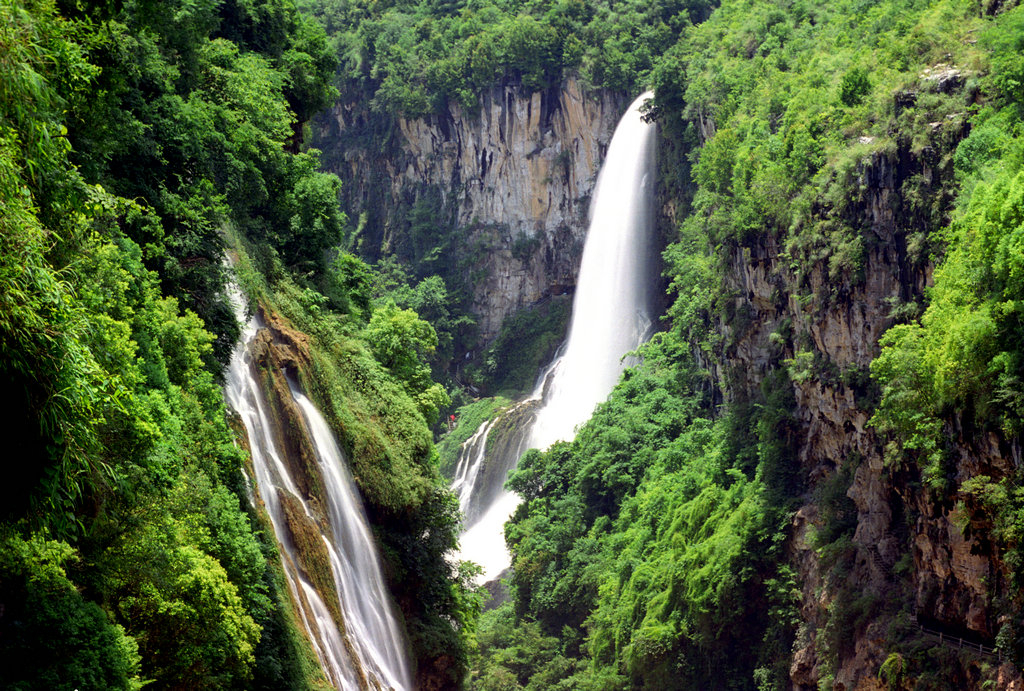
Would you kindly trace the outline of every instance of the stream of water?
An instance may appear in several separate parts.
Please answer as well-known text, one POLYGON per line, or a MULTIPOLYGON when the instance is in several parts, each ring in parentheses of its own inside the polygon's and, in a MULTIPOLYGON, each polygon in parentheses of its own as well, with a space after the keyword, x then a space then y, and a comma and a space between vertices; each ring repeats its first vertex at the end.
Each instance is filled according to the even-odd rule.
POLYGON ((319 525, 308 500, 300 491, 274 435, 267 402, 255 372, 249 347, 261 325, 257 316, 246 321, 242 312, 239 318, 246 325, 227 374, 226 392, 228 403, 245 424, 254 469, 256 489, 273 526, 288 583, 300 617, 327 676, 337 689, 391 688, 400 691, 412 688, 406 645, 383 580, 376 548, 344 457, 322 415, 291 381, 290 394, 298 407, 316 454, 327 505, 328 530, 317 528, 325 545, 338 598, 345 631, 341 632, 330 607, 303 569, 289 526, 283 501, 300 506, 311 526, 319 525))
POLYGON ((454 486, 466 517, 467 530, 461 537, 459 558, 478 562, 484 570, 481 581, 493 580, 509 567, 510 559, 502 537, 503 525, 518 504, 518 497, 504 489, 505 476, 526 448, 545 449, 557 440, 572 440, 577 427, 586 421, 613 389, 627 363, 623 358, 649 337, 655 281, 652 238, 655 159, 655 125, 642 120, 640 107, 652 94, 646 92, 634 101, 617 125, 592 198, 589 224, 574 301, 568 337, 562 353, 541 377, 530 400, 536 409, 517 444, 506 445, 501 458, 493 458, 486 446, 494 423, 489 423, 464 445, 454 486), (495 464, 506 472, 485 472, 495 464))

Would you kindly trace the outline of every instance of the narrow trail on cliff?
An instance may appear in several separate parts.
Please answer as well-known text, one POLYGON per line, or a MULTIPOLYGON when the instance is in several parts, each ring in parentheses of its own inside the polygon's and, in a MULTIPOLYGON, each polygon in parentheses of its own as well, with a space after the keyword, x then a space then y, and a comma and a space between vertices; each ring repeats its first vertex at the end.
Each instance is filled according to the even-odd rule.
POLYGON ((504 415, 511 418, 511 424, 489 423, 463 445, 457 465, 455 489, 468 526, 461 538, 460 558, 478 563, 483 568, 482 581, 493 580, 511 565, 503 538, 503 526, 520 501, 516 495, 504 489, 505 479, 524 451, 530 448, 545 449, 557 440, 572 440, 576 428, 590 418, 595 407, 608 396, 628 363, 623 358, 647 339, 651 330, 653 295, 656 275, 652 240, 656 126, 643 120, 640 107, 652 96, 648 92, 635 99, 616 127, 592 199, 589 224, 574 301, 567 342, 557 358, 542 373, 531 397, 511 407, 504 415), (498 428, 503 428, 500 443, 494 443, 498 428))
POLYGON ((258 316, 245 320, 240 297, 233 301, 245 327, 231 360, 226 383, 226 400, 244 422, 255 476, 255 503, 263 505, 272 525, 295 608, 329 681, 339 690, 381 688, 403 691, 412 687, 406 642, 382 578, 379 556, 345 459, 324 418, 290 379, 284 395, 289 399, 270 404, 251 349, 262 326, 258 316), (297 429, 314 452, 316 479, 295 477, 303 461, 289 458, 283 438, 297 429), (296 405, 298 419, 279 419, 281 408, 296 405), (316 485, 322 487, 322 499, 298 488, 316 485))

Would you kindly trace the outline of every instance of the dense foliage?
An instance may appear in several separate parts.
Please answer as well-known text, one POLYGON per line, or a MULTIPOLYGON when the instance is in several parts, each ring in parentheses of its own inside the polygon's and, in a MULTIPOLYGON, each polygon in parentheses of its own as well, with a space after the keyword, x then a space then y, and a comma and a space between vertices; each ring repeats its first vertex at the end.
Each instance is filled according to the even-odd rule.
MULTIPOLYGON (((1005 555, 1012 585, 997 602, 1001 612, 1020 611, 1024 581, 1024 493, 1019 489, 1024 478, 1018 466, 1000 478, 980 475, 966 479, 956 468, 958 428, 1020 441, 1024 432, 1024 247, 1024 109, 1020 52, 1024 47, 1024 12, 1019 6, 999 16, 980 36, 980 43, 992 52, 982 87, 994 97, 973 116, 971 133, 956 148, 954 163, 961 187, 956 216, 943 235, 949 249, 936 272, 927 307, 919 319, 891 328, 882 339, 883 351, 872 365, 872 373, 882 384, 882 398, 873 422, 890 437, 885 460, 895 468, 908 466, 918 468, 928 489, 937 494, 958 494, 959 507, 970 520, 993 527, 988 539, 1005 555)), ((998 646, 1017 661, 1024 659, 1024 630, 1009 616, 996 634, 998 646)), ((908 674, 924 672, 921 660, 907 660, 908 674)))
POLYGON ((689 688, 746 688, 755 675, 771 684, 783 684, 788 668, 785 661, 793 633, 793 576, 781 565, 788 510, 800 487, 789 443, 792 402, 784 372, 769 381, 760 397, 714 420, 702 377, 676 335, 666 332, 643 349, 644 363, 631 371, 571 444, 559 443, 545 453, 527 452, 508 484, 525 499, 506 530, 513 557, 514 612, 488 613, 480 635, 482 658, 474 672, 477 688, 676 688, 682 679, 689 688), (521 657, 510 652, 520 636, 547 637, 551 655, 521 657), (496 636, 499 616, 505 632, 496 636), (519 623, 509 630, 510 613, 519 623), (752 438, 739 430, 752 429, 752 438))
POLYGON ((339 74, 344 93, 369 93, 377 110, 414 117, 424 115, 451 102, 470 109, 478 107, 477 93, 507 77, 534 91, 557 85, 566 73, 579 73, 590 85, 625 92, 646 81, 659 56, 684 35, 688 27, 704 18, 714 4, 703 0, 610 3, 603 0, 569 0, 526 2, 405 0, 391 3, 302 0, 299 5, 322 19, 341 62, 339 74))
MULTIPOLYGON (((308 687, 320 678, 315 661, 281 607, 283 588, 266 558, 275 554, 239 502, 241 456, 229 430, 216 378, 218 361, 238 330, 217 311, 223 280, 217 226, 222 220, 224 190, 200 172, 203 150, 193 150, 191 165, 181 149, 209 128, 188 130, 170 108, 202 108, 207 102, 191 86, 218 70, 241 69, 247 62, 272 75, 268 62, 210 34, 218 24, 213 8, 206 8, 204 32, 161 36, 156 7, 130 5, 115 13, 61 15, 51 3, 4 3, 0 7, 2 88, 0 186, 3 209, 0 255, 2 369, 14 413, 4 419, 4 431, 17 456, 6 481, 0 586, 2 593, 3 686, 14 688, 136 688, 146 681, 157 687, 308 687), (198 54, 217 48, 226 50, 215 65, 198 54), (223 336, 220 352, 210 327, 223 336), (158 130, 173 125, 177 136, 158 130)), ((251 83, 285 123, 290 122, 279 76, 275 82, 251 83)), ((246 114, 223 105, 241 130, 246 114)), ((280 149, 289 129, 264 145, 280 149)))
MULTIPOLYGON (((807 479, 797 459, 796 387, 814 380, 849 383, 886 445, 886 472, 956 503, 966 531, 992 525, 987 545, 1006 560, 1012 583, 992 604, 1002 614, 1016 614, 1024 600, 1024 477, 958 475, 956 444, 974 434, 1019 444, 1024 428, 1024 100, 1024 8, 965 0, 622 2, 298 1, 327 33, 285 0, 71 2, 62 0, 0 0, 0 372, 11 402, 0 426, 11 451, 0 499, 0 685, 12 688, 321 688, 326 682, 291 613, 271 533, 245 501, 244 453, 236 446, 217 381, 239 332, 226 298, 225 236, 231 235, 247 293, 310 340, 302 382, 323 409, 352 463, 420 669, 438 685, 491 689, 786 688, 798 622, 799 589, 786 554, 796 502, 813 500, 821 515, 812 540, 829 600, 815 641, 823 686, 877 611, 904 607, 848 585, 856 511, 847 494, 861 458, 831 459, 830 477, 807 479), (568 310, 557 299, 517 318, 463 371, 456 360, 478 344, 467 306, 473 264, 488 247, 463 243, 435 190, 418 190, 390 247, 360 247, 363 219, 348 219, 338 206, 340 180, 319 172, 320 153, 303 148, 303 124, 336 97, 369 100, 383 148, 395 117, 427 115, 453 103, 472 110, 482 89, 504 82, 539 91, 569 76, 615 91, 657 90, 651 114, 662 127, 661 179, 680 219, 664 255, 673 300, 665 327, 574 441, 525 455, 508 485, 524 498, 505 533, 514 558, 510 602, 482 616, 467 566, 447 562, 460 522, 429 428, 472 388, 450 394, 436 379, 459 376, 483 393, 521 393, 552 350, 568 310), (895 304, 872 371, 838 371, 813 345, 810 310, 843 303, 879 242, 865 211, 864 171, 877 161, 896 161, 909 171, 891 202, 909 264, 937 266, 925 303, 895 304), (730 371, 723 363, 750 325, 729 266, 766 246, 790 265, 794 283, 772 297, 807 307, 807 324, 780 323, 757 374, 730 371)), ((892 688, 943 683, 926 653, 903 644, 896 616, 880 678, 892 688)), ((497 398, 467 406, 440 451, 450 467, 457 445, 508 402, 497 398)), ((1024 628, 1007 615, 995 640, 1002 653, 1024 660, 1024 628)))
POLYGON ((530 393, 545 366, 552 361, 568 327, 571 310, 571 297, 562 295, 551 297, 537 304, 521 310, 505 319, 499 333, 479 357, 479 365, 471 366, 467 372, 468 378, 480 384, 484 392, 498 392, 510 395, 530 393))
POLYGON ((323 688, 323 674, 291 611, 272 532, 246 500, 243 459, 224 407, 219 377, 239 331, 226 297, 225 228, 233 228, 253 250, 255 265, 284 309, 322 342, 310 380, 357 462, 365 494, 379 517, 398 595, 411 601, 405 616, 417 655, 427 662, 443 656, 450 674, 458 676, 463 647, 456 628, 475 606, 443 555, 453 542, 457 522, 450 497, 440 486, 428 421, 447 399, 422 359, 437 344, 432 329, 412 312, 391 307, 372 310, 367 266, 335 250, 344 238, 336 177, 317 172, 318 152, 301 150, 302 123, 336 95, 330 83, 334 62, 321 29, 287 2, 138 2, 82 4, 4 0, 0 7, 0 370, 10 401, 2 426, 12 454, 4 480, 0 547, 0 687, 23 689, 120 688, 323 688), (319 288, 333 295, 343 316, 333 317, 319 288), (336 320, 353 323, 332 336, 336 320), (378 353, 366 343, 379 335, 378 353), (336 359, 343 350, 356 364, 336 359))

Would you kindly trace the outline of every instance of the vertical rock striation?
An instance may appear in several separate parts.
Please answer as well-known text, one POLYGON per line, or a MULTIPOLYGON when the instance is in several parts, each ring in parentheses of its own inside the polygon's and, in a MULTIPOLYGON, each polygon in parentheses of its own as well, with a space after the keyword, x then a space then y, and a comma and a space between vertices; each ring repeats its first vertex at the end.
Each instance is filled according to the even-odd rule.
POLYGON ((459 230, 458 243, 478 251, 471 270, 483 277, 473 282, 473 307, 485 340, 495 336, 504 317, 547 296, 569 291, 575 283, 586 226, 586 208, 612 131, 627 102, 619 95, 609 93, 589 94, 575 78, 545 91, 528 92, 512 82, 481 93, 478 109, 468 110, 454 103, 439 113, 420 119, 397 118, 382 126, 383 116, 369 114, 363 104, 339 103, 318 125, 314 144, 324 151, 324 164, 344 180, 346 212, 367 215, 363 235, 377 246, 363 248, 370 253, 399 245, 408 229, 408 210, 426 194, 435 193, 441 198, 438 225, 459 230))

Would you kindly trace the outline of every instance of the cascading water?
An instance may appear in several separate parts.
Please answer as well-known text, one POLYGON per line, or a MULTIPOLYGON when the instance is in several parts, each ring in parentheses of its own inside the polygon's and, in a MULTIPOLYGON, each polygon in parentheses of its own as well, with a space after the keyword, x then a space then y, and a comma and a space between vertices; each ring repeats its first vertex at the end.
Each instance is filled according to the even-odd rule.
POLYGON ((329 550, 335 586, 340 594, 343 613, 350 640, 363 664, 372 668, 385 685, 397 689, 411 689, 410 675, 405 658, 405 645, 384 582, 376 549, 360 499, 355 494, 354 483, 341 450, 326 422, 313 403, 293 386, 290 392, 302 412, 312 437, 327 495, 331 530, 334 537, 334 548, 329 550))
POLYGON ((326 498, 329 531, 317 530, 329 556, 330 568, 339 603, 327 603, 306 572, 292 534, 286 503, 301 508, 309 525, 319 525, 314 513, 299 489, 273 433, 274 428, 260 382, 255 373, 249 347, 261 325, 257 316, 248 321, 231 360, 226 389, 229 405, 241 417, 247 432, 258 494, 264 503, 280 548, 285 574, 304 625, 329 680, 339 689, 391 688, 397 690, 412 689, 405 642, 384 585, 376 550, 364 513, 353 486, 344 457, 323 417, 311 402, 290 382, 290 393, 301 414, 314 450, 326 498), (331 610, 340 611, 345 631, 340 631, 331 610))
MULTIPOLYGON (((538 408, 520 446, 545 449, 557 440, 572 440, 577 426, 588 419, 597 405, 609 395, 626 364, 622 358, 641 344, 650 332, 653 290, 651 229, 653 217, 655 125, 642 120, 640 107, 652 95, 646 92, 634 101, 617 126, 595 188, 568 338, 563 352, 540 379, 532 398, 538 408)), ((518 503, 518 497, 502 489, 505 473, 486 473, 487 482, 500 483, 486 492, 474 486, 486 475, 476 465, 493 462, 486 450, 489 428, 480 432, 474 457, 459 460, 468 463, 456 488, 466 517, 477 517, 462 536, 460 556, 483 566, 482 581, 491 580, 509 566, 510 559, 501 537, 502 527, 518 503), (475 496, 492 497, 484 507, 472 504, 475 496)), ((510 462, 499 460, 498 464, 514 466, 518 453, 510 462)))
POLYGON ((459 499, 460 509, 467 525, 471 525, 478 517, 476 513, 482 504, 490 503, 486 500, 474 500, 473 489, 483 486, 477 482, 484 463, 488 433, 498 419, 496 418, 482 424, 471 437, 464 442, 456 466, 455 476, 451 488, 459 499))

